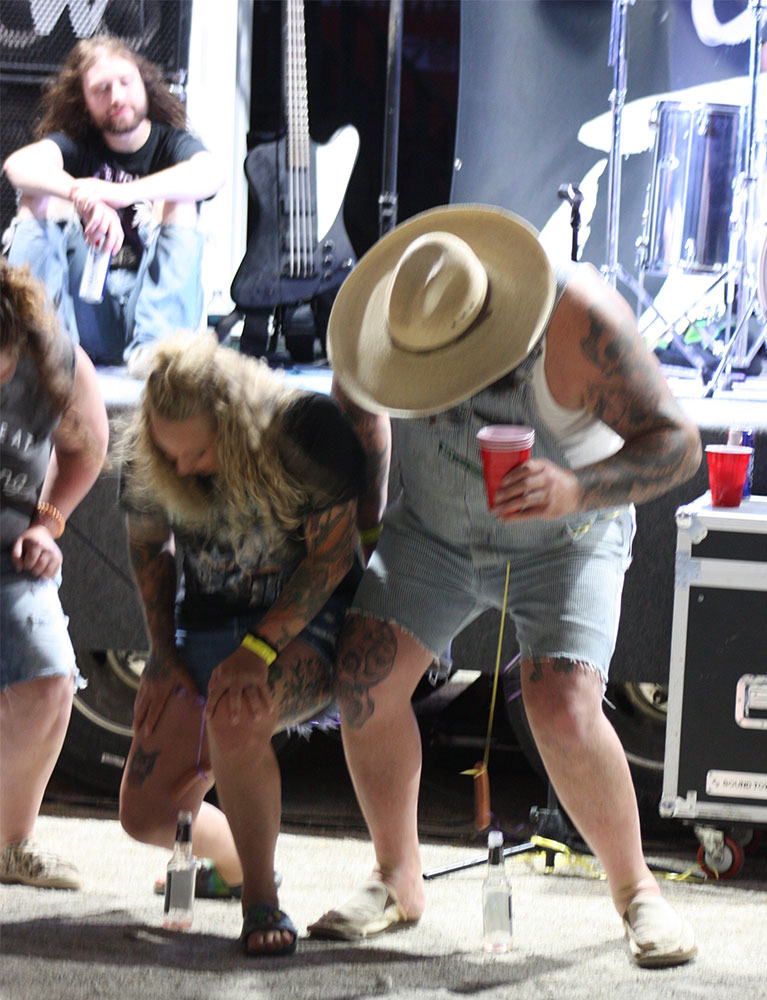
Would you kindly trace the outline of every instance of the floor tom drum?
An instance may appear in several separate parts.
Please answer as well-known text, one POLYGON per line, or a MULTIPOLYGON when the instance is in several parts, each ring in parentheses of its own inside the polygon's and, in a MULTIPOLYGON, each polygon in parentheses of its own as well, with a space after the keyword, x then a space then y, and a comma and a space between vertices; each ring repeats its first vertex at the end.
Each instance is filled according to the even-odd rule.
POLYGON ((649 207, 649 235, 646 239, 647 251, 646 271, 664 276, 675 267, 689 273, 718 273, 728 265, 734 181, 743 168, 743 136, 745 115, 739 106, 708 104, 683 104, 679 102, 660 102, 654 110, 651 124, 656 128, 649 207))

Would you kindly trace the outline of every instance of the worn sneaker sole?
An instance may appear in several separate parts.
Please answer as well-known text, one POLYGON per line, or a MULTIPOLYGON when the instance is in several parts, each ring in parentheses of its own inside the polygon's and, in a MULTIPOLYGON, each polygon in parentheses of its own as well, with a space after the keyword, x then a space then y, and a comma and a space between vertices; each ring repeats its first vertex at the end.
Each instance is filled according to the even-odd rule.
POLYGON ((81 882, 73 876, 60 876, 40 877, 26 876, 19 874, 12 875, 0 875, 0 883, 7 884, 19 884, 37 888, 42 888, 68 890, 76 890, 81 888, 81 882))

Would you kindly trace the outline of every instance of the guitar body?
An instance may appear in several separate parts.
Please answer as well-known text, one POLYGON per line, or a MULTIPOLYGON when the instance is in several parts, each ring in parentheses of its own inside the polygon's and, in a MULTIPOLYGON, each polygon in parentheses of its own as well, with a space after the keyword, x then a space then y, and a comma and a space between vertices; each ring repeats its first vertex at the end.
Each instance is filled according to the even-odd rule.
POLYGON ((356 260, 343 220, 343 202, 359 148, 359 136, 354 126, 348 125, 338 130, 327 143, 319 145, 309 140, 310 169, 305 172, 309 194, 306 221, 309 233, 307 252, 298 263, 292 249, 295 239, 289 206, 294 183, 287 162, 287 138, 258 145, 247 154, 244 167, 255 209, 255 226, 244 257, 233 279, 230 295, 238 308, 244 310, 265 310, 307 302, 324 293, 337 291, 356 260))

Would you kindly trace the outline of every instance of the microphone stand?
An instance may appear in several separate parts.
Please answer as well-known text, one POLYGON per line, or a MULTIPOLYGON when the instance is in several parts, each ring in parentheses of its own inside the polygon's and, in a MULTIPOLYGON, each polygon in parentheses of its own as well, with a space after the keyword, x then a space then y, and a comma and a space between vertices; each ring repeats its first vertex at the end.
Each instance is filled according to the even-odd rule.
POLYGON ((378 199, 379 209, 379 239, 396 226, 398 201, 397 186, 397 173, 402 39, 402 0, 390 0, 387 49, 386 99, 383 144, 383 187, 378 199))
MULTIPOLYGON (((735 329, 725 347, 717 367, 704 389, 704 398, 711 398, 722 374, 733 367, 748 369, 767 336, 767 322, 763 326, 761 332, 750 351, 748 347, 748 323, 758 299, 758 277, 749 271, 748 263, 750 224, 756 220, 758 206, 756 192, 758 178, 755 174, 755 163, 758 144, 756 133, 758 90, 762 45, 761 33, 765 10, 765 0, 748 0, 754 17, 750 48, 749 66, 751 87, 750 100, 747 108, 745 161, 740 205, 741 217, 736 223, 740 228, 737 241, 739 261, 730 269, 739 272, 740 281, 737 298, 737 312, 735 329)), ((724 387, 731 388, 731 380, 727 377, 724 387)), ((731 315, 728 309, 728 324, 731 315)))

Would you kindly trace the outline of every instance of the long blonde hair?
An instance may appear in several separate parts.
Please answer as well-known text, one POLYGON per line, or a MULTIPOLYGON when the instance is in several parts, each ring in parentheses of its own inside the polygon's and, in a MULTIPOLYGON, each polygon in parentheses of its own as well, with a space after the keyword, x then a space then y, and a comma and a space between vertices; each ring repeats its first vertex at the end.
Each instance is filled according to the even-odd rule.
POLYGON ((252 530, 256 508, 264 525, 275 524, 290 534, 300 527, 307 496, 305 489, 288 475, 279 457, 279 419, 286 406, 301 393, 285 387, 265 363, 219 346, 214 335, 181 336, 158 343, 140 404, 124 438, 121 457, 130 464, 129 498, 136 502, 159 503, 170 516, 191 528, 212 530, 223 512, 227 523, 236 534, 252 530), (193 477, 179 477, 173 464, 159 451, 152 438, 150 426, 152 415, 175 422, 201 416, 209 420, 216 437, 218 471, 214 478, 216 493, 214 504, 209 492, 193 477))

